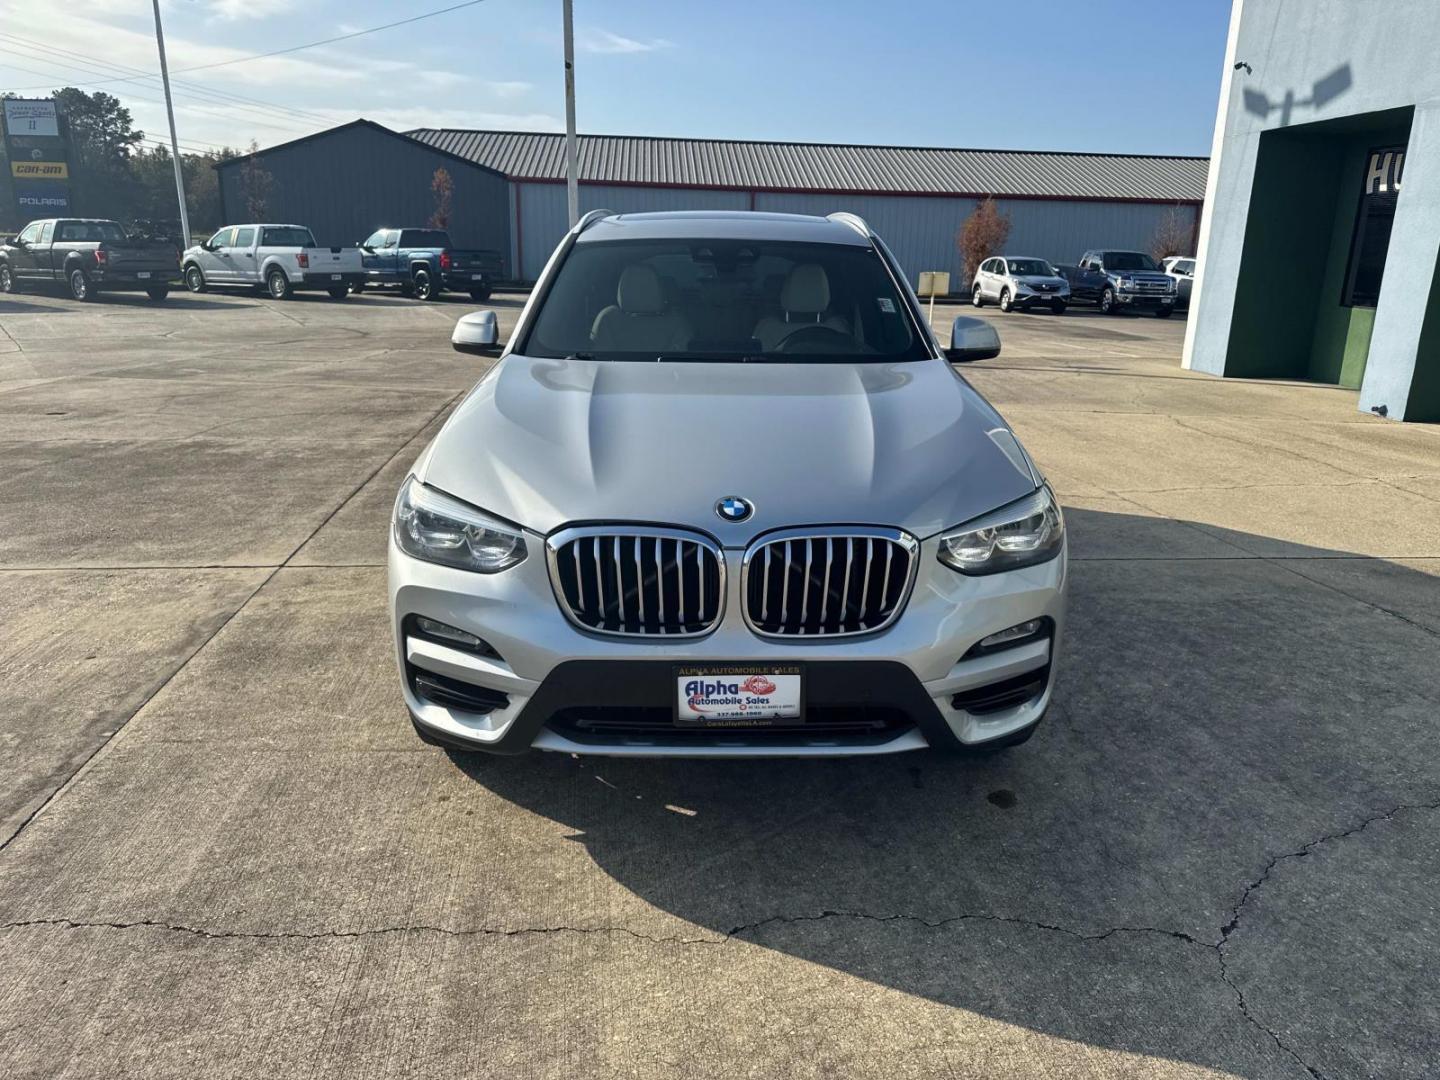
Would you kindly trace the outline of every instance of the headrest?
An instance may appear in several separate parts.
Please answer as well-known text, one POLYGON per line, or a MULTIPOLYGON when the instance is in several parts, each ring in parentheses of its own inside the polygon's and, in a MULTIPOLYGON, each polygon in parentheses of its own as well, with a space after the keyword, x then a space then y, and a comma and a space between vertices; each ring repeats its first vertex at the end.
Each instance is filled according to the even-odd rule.
POLYGON ((617 289, 617 303, 623 312, 634 314, 654 314, 662 312, 665 307, 663 292, 659 277, 651 267, 641 264, 626 266, 620 277, 617 289))
POLYGON ((824 268, 817 264, 800 264, 790 271, 781 293, 781 306, 784 311, 802 314, 817 314, 826 310, 830 302, 830 293, 827 276, 824 268))

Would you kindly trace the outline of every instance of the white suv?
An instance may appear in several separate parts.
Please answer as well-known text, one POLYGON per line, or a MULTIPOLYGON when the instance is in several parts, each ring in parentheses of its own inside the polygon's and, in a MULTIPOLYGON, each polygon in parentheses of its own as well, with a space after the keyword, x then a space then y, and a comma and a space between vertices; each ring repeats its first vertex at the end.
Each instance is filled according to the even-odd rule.
POLYGON ((982 307, 986 301, 995 301, 1005 313, 1017 309, 1027 311, 1033 306, 1047 306, 1055 315, 1064 314, 1070 295, 1069 284, 1047 261, 1031 257, 1000 256, 984 260, 978 269, 972 286, 971 299, 974 307, 982 307))

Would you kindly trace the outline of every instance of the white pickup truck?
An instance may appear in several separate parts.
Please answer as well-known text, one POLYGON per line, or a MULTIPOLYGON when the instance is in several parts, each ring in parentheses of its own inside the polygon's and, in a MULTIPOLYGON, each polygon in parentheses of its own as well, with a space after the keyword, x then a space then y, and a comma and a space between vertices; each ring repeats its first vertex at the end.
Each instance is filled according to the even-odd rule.
POLYGON ((208 239, 185 250, 180 265, 186 286, 193 292, 203 292, 213 286, 263 287, 273 299, 288 299, 296 289, 323 289, 334 299, 345 299, 351 287, 364 282, 365 274, 361 253, 357 247, 318 247, 308 227, 284 224, 252 223, 221 228, 208 239))

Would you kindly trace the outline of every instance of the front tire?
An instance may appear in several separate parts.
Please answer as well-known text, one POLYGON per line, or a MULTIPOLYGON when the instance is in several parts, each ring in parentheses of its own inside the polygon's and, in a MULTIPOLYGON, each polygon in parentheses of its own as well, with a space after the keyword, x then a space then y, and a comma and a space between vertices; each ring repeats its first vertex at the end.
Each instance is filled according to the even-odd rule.
POLYGON ((1050 308, 1054 315, 1063 315, 1067 308, 1066 302, 1058 300, 1051 303, 1050 308))
POLYGON ((1099 305, 1099 309, 1102 314, 1109 315, 1113 315, 1117 313, 1117 307, 1113 290, 1107 287, 1102 293, 1099 305))
POLYGON ((154 286, 146 289, 146 294, 151 301, 156 302, 162 302, 166 300, 169 294, 170 290, 168 286, 154 286))
POLYGON ((1156 310, 1155 314, 1157 318, 1167 319, 1173 314, 1173 307, 1163 307, 1156 310))
POLYGON ((266 274, 265 285, 266 291, 270 297, 276 300, 289 300, 292 295, 292 289, 288 277, 282 269, 274 268, 266 274))
POLYGON ((472 300, 476 302, 485 302, 492 296, 492 290, 488 287, 482 287, 469 290, 469 294, 472 300))
POLYGON ((208 288, 203 272, 198 265, 193 264, 186 268, 184 277, 187 289, 192 293, 200 294, 206 292, 208 288))
POLYGON ((328 289, 327 293, 332 300, 343 300, 348 297, 350 290, 348 286, 341 286, 328 289))
POLYGON ((77 301, 88 302, 93 300, 96 292, 88 276, 83 269, 77 268, 69 272, 68 281, 71 297, 77 301))
POLYGON ((0 265, 0 294, 12 294, 19 291, 11 269, 8 265, 0 265))
POLYGON ((971 301, 974 308, 982 308, 984 304, 983 298, 978 283, 972 286, 971 301))
POLYGON ((365 289, 365 282, 356 282, 350 286, 350 291, 355 294, 361 294, 365 289))
POLYGON ((999 299, 999 306, 1001 311, 1008 314, 1013 311, 1013 302, 1009 288, 1004 288, 1001 292, 999 299))
POLYGON ((439 298, 439 288, 430 271, 423 269, 419 269, 414 272, 412 283, 415 298, 424 301, 431 301, 439 298))

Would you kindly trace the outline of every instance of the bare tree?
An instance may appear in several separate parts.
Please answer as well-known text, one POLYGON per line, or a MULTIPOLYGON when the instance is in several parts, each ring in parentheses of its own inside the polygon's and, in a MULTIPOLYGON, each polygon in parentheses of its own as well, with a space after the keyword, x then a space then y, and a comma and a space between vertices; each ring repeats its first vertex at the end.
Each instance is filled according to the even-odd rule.
POLYGON ((956 244, 961 256, 966 283, 973 279, 973 275, 981 262, 1002 250, 1010 233, 1011 223, 1009 215, 1000 213, 992 197, 986 197, 963 223, 956 236, 956 244))
POLYGON ((1150 244, 1150 252, 1157 262, 1173 255, 1187 255, 1191 253, 1194 220, 1193 211, 1188 211, 1177 204, 1168 210, 1158 223, 1152 236, 1150 244))
POLYGON ((249 156, 241 169, 240 182, 240 194, 250 220, 262 222, 267 215, 269 199, 274 185, 274 177, 260 164, 258 144, 253 139, 248 149, 249 156))
POLYGON ((434 172, 431 184, 431 189, 435 199, 435 210, 428 223, 431 228, 447 228, 450 220, 453 191, 453 182, 448 170, 440 166, 434 172))

